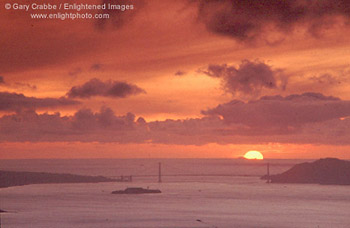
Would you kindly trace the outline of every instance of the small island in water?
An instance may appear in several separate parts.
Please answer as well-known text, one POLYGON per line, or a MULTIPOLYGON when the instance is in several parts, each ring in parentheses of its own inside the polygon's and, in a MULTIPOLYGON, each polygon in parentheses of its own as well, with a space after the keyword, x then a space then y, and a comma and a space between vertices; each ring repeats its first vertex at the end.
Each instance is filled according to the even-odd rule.
POLYGON ((269 179, 271 183, 313 183, 329 185, 350 185, 350 161, 342 160, 335 158, 325 158, 312 162, 308 162, 295 165, 290 169, 285 172, 280 174, 267 176, 268 175, 263 176, 262 179, 269 179))
POLYGON ((161 191, 157 189, 146 189, 138 187, 130 187, 128 188, 124 189, 126 190, 121 190, 113 191, 112 194, 138 194, 155 193, 161 193, 161 191))
POLYGON ((3 171, 0 170, 0 188, 4 188, 14 186, 19 186, 33 184, 61 183, 89 183, 108 182, 112 182, 116 180, 108 178, 101 176, 87 176, 68 174, 49 173, 37 172, 25 172, 3 171))

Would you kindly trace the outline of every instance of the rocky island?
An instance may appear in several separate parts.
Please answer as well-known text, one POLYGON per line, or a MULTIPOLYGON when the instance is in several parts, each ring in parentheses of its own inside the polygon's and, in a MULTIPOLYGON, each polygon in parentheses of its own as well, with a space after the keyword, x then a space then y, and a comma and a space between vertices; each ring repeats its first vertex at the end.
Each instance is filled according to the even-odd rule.
POLYGON ((313 183, 331 185, 350 185, 350 161, 342 160, 335 158, 325 158, 313 162, 309 162, 298 164, 294 166, 290 169, 283 173, 275 175, 270 175, 270 177, 264 176, 263 175, 262 179, 268 179, 269 177, 271 183, 313 183))
POLYGON ((148 189, 148 188, 146 189, 138 187, 130 187, 128 188, 124 189, 126 190, 121 190, 113 191, 112 194, 139 194, 156 193, 161 193, 161 191, 157 189, 148 189))
POLYGON ((0 170, 0 188, 15 186, 19 186, 31 184, 35 184, 58 183, 89 183, 108 182, 112 182, 116 180, 108 178, 101 176, 87 176, 68 174, 47 173, 37 172, 25 172, 3 171, 0 170))

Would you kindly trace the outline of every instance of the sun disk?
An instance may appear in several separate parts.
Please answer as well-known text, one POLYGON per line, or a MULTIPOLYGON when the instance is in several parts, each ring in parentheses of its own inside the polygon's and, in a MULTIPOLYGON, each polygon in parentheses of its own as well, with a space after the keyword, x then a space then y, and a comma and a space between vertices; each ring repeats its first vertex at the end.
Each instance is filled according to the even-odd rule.
POLYGON ((258 151, 247 151, 249 152, 245 153, 244 158, 249 159, 254 159, 261 160, 263 159, 263 155, 258 151))

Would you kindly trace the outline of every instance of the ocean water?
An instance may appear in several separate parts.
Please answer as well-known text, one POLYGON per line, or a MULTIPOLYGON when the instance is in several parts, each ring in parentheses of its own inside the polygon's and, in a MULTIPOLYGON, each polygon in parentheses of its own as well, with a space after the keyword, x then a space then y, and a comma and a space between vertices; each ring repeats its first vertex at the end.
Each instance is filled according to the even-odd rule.
POLYGON ((84 227, 160 227, 268 227, 350 227, 350 186, 330 186, 311 184, 267 184, 258 177, 266 173, 266 162, 270 162, 270 173, 278 173, 287 170, 294 164, 303 162, 299 160, 248 161, 237 159, 111 159, 99 159, 95 160, 0 160, 0 169, 6 170, 35 171, 92 175, 116 176, 123 175, 134 175, 132 183, 121 182, 107 183, 77 184, 38 184, 0 189, 0 208, 9 212, 1 214, 1 227, 36 227, 41 228, 84 227), (161 190, 162 194, 130 195, 112 195, 111 191, 123 189, 127 187, 147 187, 161 190), (158 183, 158 162, 161 162, 162 174, 162 183, 158 183))

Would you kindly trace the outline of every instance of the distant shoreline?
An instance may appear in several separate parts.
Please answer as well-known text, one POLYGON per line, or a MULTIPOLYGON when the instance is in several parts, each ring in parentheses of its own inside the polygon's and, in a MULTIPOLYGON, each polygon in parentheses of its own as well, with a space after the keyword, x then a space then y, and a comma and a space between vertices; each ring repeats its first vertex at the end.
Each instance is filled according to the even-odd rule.
POLYGON ((34 184, 41 184, 64 183, 91 183, 108 182, 112 182, 117 180, 101 176, 88 176, 69 174, 50 173, 40 172, 26 172, 8 171, 4 171, 0 170, 0 188, 4 188, 16 186, 20 186, 34 184))

